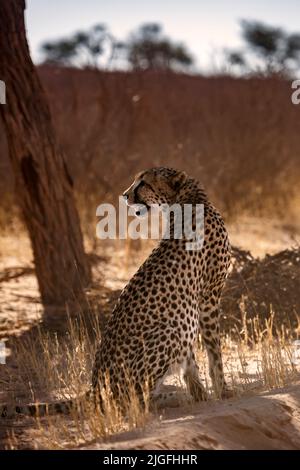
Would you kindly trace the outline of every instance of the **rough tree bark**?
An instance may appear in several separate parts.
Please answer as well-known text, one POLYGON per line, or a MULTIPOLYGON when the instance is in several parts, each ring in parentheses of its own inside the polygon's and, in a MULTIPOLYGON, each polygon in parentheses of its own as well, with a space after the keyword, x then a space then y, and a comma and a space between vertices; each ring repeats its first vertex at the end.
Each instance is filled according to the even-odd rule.
POLYGON ((27 42, 24 18, 25 0, 0 0, 0 79, 6 83, 6 105, 0 105, 0 114, 3 119, 7 137, 10 157, 15 178, 17 196, 30 237, 33 250, 36 273, 43 303, 61 305, 71 299, 84 297, 83 288, 90 282, 90 269, 84 252, 78 214, 75 206, 71 179, 62 152, 57 143, 45 94, 31 59, 27 42))

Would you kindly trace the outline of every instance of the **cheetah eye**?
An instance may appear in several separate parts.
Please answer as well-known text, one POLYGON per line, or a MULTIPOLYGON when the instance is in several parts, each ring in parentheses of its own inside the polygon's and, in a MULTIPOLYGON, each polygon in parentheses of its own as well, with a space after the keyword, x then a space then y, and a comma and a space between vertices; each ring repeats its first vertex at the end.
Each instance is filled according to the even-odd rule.
POLYGON ((151 185, 148 183, 142 180, 139 184, 137 188, 139 191, 142 188, 146 188, 154 192, 154 191, 151 185))
POLYGON ((138 188, 138 189, 145 188, 152 189, 150 185, 144 181, 143 180, 139 183, 138 188))

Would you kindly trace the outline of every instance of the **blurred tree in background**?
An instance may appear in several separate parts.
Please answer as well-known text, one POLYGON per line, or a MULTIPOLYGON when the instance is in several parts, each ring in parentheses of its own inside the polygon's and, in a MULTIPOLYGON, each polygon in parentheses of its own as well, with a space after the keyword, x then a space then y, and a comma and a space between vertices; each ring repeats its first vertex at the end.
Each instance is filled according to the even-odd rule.
POLYGON ((281 28, 270 26, 257 21, 241 20, 242 36, 246 44, 246 51, 229 51, 227 54, 227 59, 230 64, 234 66, 239 66, 241 70, 255 71, 261 72, 268 75, 277 74, 293 74, 300 68, 300 34, 296 33, 290 34, 285 31, 281 28), (254 70, 253 62, 253 58, 257 65, 254 70))
POLYGON ((70 65, 99 68, 106 68, 118 63, 125 58, 126 62, 134 69, 145 70, 153 69, 160 70, 182 70, 192 65, 193 60, 183 44, 179 43, 175 43, 163 35, 161 26, 155 23, 149 23, 138 28, 136 32, 132 34, 126 43, 118 41, 114 37, 103 24, 96 25, 87 31, 81 31, 74 33, 71 37, 53 41, 48 41, 42 44, 41 50, 45 59, 44 62, 63 66, 70 65))
MULTIPOLYGON (((108 68, 128 68, 128 65, 134 70, 190 71, 194 60, 184 44, 176 42, 163 34, 162 26, 157 23, 146 23, 137 28, 125 42, 118 41, 109 31, 105 24, 98 24, 86 31, 78 31, 69 37, 43 43, 41 48, 44 58, 44 62, 64 66, 69 65, 107 69, 108 68)), ((241 74, 250 73, 269 75, 279 74, 289 76, 294 74, 300 69, 300 33, 287 33, 284 29, 268 25, 258 21, 241 20, 242 37, 246 46, 240 50, 227 50, 225 56, 226 62, 232 70, 240 72, 241 74)))
POLYGON ((97 24, 86 31, 78 31, 68 38, 64 38, 54 41, 48 41, 42 44, 41 49, 46 61, 44 62, 59 65, 78 65, 97 68, 102 67, 108 67, 114 59, 117 51, 123 47, 122 43, 117 42, 113 36, 109 32, 107 28, 104 24, 97 24))
POLYGON ((156 23, 147 23, 138 28, 137 32, 132 35, 127 45, 128 51, 128 60, 134 70, 148 70, 173 70, 184 69, 191 66, 193 62, 193 59, 183 44, 173 42, 168 38, 163 36, 162 31, 162 27, 156 23))

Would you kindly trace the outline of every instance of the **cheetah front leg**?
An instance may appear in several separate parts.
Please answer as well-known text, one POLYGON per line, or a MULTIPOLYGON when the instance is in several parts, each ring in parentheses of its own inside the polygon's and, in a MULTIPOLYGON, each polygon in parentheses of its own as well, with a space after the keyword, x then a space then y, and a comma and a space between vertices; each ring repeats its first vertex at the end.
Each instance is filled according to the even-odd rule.
MULTIPOLYGON (((193 351, 191 351, 190 356, 182 361, 178 361, 176 369, 179 367, 181 374, 180 373, 186 384, 189 394, 187 395, 185 390, 167 391, 161 387, 164 377, 157 384, 156 389, 152 395, 152 403, 159 408, 167 406, 170 407, 177 407, 191 402, 191 399, 195 401, 202 401, 207 400, 207 394, 201 380, 197 363, 193 351)), ((171 368, 166 375, 176 372, 171 368)))
POLYGON ((207 400, 207 393, 203 385, 201 380, 198 366, 196 362, 195 356, 192 350, 190 357, 187 359, 186 366, 183 377, 186 383, 188 391, 192 397, 195 401, 202 401, 207 400))
POLYGON ((217 397, 222 398, 227 398, 232 396, 232 392, 228 389, 224 376, 219 327, 219 311, 218 307, 214 305, 214 306, 203 308, 201 310, 199 323, 200 325, 200 331, 203 343, 207 351, 209 363, 209 371, 213 387, 217 397))

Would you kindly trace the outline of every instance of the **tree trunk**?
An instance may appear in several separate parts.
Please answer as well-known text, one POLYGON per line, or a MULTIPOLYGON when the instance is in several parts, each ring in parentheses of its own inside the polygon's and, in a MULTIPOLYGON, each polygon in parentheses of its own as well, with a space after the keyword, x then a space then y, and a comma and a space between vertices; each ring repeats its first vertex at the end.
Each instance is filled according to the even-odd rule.
POLYGON ((46 97, 31 59, 27 42, 24 20, 25 0, 0 0, 0 79, 6 83, 6 104, 0 106, 0 114, 3 119, 8 142, 9 154, 15 176, 16 192, 30 236, 34 257, 36 273, 43 303, 61 305, 72 298, 85 298, 83 289, 90 281, 90 271, 88 262, 84 252, 82 235, 73 196, 72 181, 67 169, 62 152, 57 144, 46 97))

